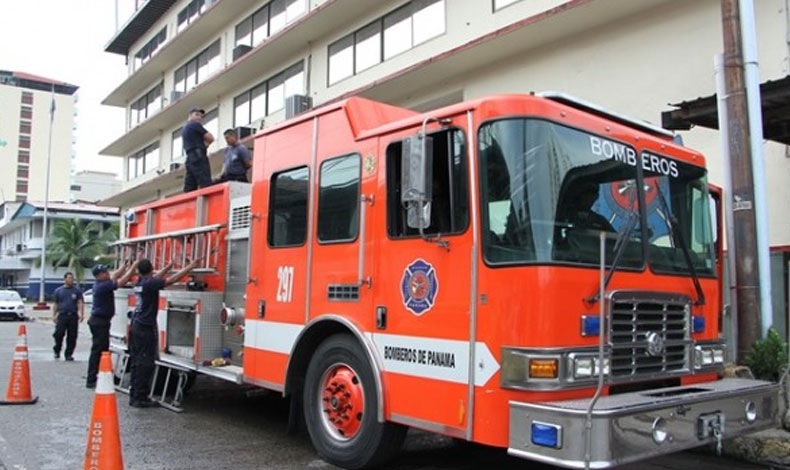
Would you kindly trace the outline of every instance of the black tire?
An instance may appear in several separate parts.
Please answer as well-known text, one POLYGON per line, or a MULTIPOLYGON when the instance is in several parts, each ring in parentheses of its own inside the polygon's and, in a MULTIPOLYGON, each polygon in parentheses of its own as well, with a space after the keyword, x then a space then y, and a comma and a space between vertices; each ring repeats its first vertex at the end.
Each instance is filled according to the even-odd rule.
POLYGON ((337 334, 326 339, 317 349, 311 359, 307 370, 303 395, 305 421, 314 447, 320 456, 329 463, 348 469, 361 469, 374 468, 391 459, 399 450, 405 437, 407 428, 390 423, 379 423, 377 419, 378 402, 373 371, 360 344, 349 334, 337 334), (324 382, 333 371, 345 367, 344 372, 351 372, 364 399, 363 412, 352 415, 358 420, 358 427, 351 437, 343 437, 328 420, 328 413, 324 411, 323 398, 327 389, 324 382))

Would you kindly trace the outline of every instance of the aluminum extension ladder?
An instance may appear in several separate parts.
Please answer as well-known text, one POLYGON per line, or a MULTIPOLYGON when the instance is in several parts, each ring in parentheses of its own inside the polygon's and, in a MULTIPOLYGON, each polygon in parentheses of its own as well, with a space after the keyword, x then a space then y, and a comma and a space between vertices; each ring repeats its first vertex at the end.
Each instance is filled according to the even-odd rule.
POLYGON ((158 271, 169 263, 173 261, 173 270, 177 270, 186 265, 192 260, 202 257, 204 261, 192 272, 201 273, 211 273, 216 272, 219 259, 220 230, 226 225, 215 224, 190 229, 121 240, 116 242, 111 245, 114 250, 115 268, 119 268, 124 262, 133 260, 140 256, 147 258, 151 261, 154 271, 158 271))

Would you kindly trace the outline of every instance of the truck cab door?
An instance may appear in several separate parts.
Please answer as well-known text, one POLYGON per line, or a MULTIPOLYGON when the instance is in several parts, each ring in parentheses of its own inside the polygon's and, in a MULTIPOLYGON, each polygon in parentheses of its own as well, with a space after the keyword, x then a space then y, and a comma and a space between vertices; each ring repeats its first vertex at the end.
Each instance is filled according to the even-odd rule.
POLYGON ((372 337, 383 364, 389 420, 428 429, 435 429, 449 435, 462 436, 467 425, 470 342, 470 287, 474 278, 471 267, 472 238, 469 189, 467 137, 464 127, 467 116, 461 115, 444 128, 435 127, 428 130, 432 157, 429 162, 431 195, 422 237, 413 224, 414 216, 402 202, 405 155, 419 128, 381 138, 380 151, 385 179, 374 207, 377 226, 386 227, 386 234, 378 238, 376 271, 373 284, 377 324, 372 337))

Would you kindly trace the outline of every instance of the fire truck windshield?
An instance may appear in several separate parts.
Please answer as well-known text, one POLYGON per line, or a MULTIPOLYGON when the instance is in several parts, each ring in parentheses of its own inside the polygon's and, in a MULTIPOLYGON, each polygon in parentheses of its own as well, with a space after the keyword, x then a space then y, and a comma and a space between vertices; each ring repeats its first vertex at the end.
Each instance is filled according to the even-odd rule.
POLYGON ((660 159, 670 161, 677 169, 666 174, 649 165, 642 165, 645 170, 645 199, 648 224, 650 236, 648 256, 651 267, 657 272, 682 273, 689 273, 689 260, 698 275, 711 276, 715 274, 715 260, 714 231, 712 227, 712 202, 708 195, 705 169, 643 151, 642 160, 654 162, 660 159), (688 252, 684 254, 684 246, 688 252))
POLYGON ((606 263, 611 264, 618 239, 627 234, 617 269, 641 269, 644 265, 643 234, 647 234, 649 260, 656 271, 687 274, 689 269, 681 247, 671 235, 670 215, 677 219, 677 229, 684 237, 697 273, 707 275, 714 273, 712 233, 704 170, 666 157, 639 153, 630 145, 540 119, 511 118, 484 123, 479 132, 479 150, 481 181, 483 251, 486 262, 493 265, 562 263, 597 266, 600 262, 599 232, 606 233, 606 263), (646 177, 643 184, 648 226, 642 230, 637 190, 637 164, 641 165, 646 177), (671 215, 656 200, 658 184, 662 187, 671 215), (630 219, 633 228, 626 234, 630 219))
MULTIPOLYGON (((606 232, 606 260, 611 263, 618 235, 628 226, 631 213, 638 211, 636 153, 633 147, 567 127, 538 119, 505 119, 484 124, 479 131, 484 256, 489 264, 563 263, 599 265, 599 231, 606 232)), ((641 268, 644 264, 639 217, 625 242, 618 268, 641 268)))

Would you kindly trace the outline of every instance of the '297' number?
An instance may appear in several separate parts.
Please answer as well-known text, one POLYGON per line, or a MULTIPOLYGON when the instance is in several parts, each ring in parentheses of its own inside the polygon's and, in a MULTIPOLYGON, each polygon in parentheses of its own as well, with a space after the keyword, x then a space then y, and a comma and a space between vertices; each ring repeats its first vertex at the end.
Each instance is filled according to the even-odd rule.
POLYGON ((291 302, 293 290, 294 266, 280 266, 277 273, 278 279, 278 286, 276 296, 277 301, 286 303, 291 302))

